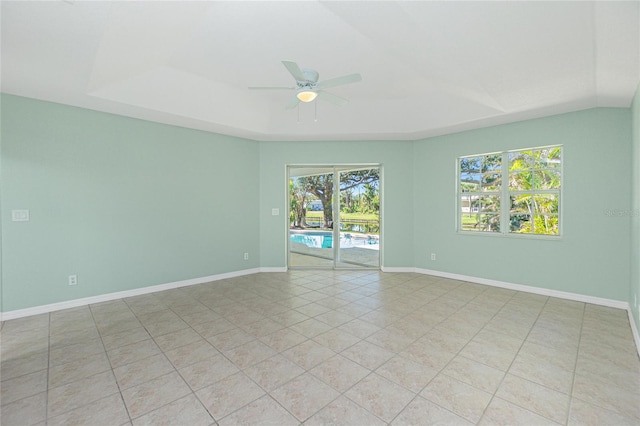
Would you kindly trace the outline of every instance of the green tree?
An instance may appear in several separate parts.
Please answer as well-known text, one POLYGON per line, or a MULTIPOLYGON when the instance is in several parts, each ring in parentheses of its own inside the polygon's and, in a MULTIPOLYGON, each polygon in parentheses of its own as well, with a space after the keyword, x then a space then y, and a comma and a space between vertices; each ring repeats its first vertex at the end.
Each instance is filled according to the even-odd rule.
POLYGON ((300 179, 292 179, 289 181, 290 195, 290 221, 293 227, 306 227, 306 207, 308 192, 304 181, 300 179))
MULTIPOLYGON (((303 181, 306 186, 308 192, 312 193, 321 203, 323 207, 323 220, 325 229, 333 227, 333 208, 332 204, 333 198, 333 190, 334 182, 332 173, 318 175, 298 178, 299 180, 303 181)), ((340 172, 340 191, 349 190, 358 186, 379 181, 379 169, 372 169, 340 172)))

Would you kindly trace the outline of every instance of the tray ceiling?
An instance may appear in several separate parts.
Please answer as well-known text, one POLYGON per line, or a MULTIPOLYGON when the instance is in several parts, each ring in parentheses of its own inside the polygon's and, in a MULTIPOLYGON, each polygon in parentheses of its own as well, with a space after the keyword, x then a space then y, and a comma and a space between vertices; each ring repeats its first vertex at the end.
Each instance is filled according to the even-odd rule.
POLYGON ((639 2, 271 2, 98 2, 62 1, 36 2, 2 1, 1 6, 1 88, 3 92, 149 120, 258 140, 408 140, 600 106, 629 107, 639 81, 640 23, 639 2), (249 91, 248 86, 292 86, 293 80, 280 61, 291 60, 319 72, 321 80, 359 72, 363 81, 329 90, 351 101, 340 107, 322 101, 284 110, 295 93, 284 91, 249 91))

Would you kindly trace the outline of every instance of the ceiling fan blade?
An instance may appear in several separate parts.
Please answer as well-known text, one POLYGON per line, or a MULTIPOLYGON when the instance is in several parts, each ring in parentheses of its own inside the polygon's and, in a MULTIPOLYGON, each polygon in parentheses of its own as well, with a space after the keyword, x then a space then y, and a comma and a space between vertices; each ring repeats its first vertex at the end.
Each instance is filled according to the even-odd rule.
POLYGON ((299 67, 296 62, 290 61, 282 61, 283 64, 294 78, 298 81, 305 81, 306 79, 303 73, 299 67))
POLYGON ((319 82, 316 86, 319 89, 323 89, 337 86, 342 85, 349 84, 361 81, 363 79, 359 73, 354 73, 356 74, 352 74, 340 77, 330 79, 319 82))
POLYGON ((318 98, 322 99, 329 102, 339 106, 343 105, 348 102, 348 99, 339 96, 325 91, 319 91, 318 94, 318 98))
POLYGON ((298 98, 294 96, 290 103, 288 103, 285 107, 286 110, 292 109, 297 106, 300 102, 298 98))
POLYGON ((266 86, 262 87, 248 87, 248 89, 253 90, 293 90, 296 88, 292 87, 272 86, 266 86))

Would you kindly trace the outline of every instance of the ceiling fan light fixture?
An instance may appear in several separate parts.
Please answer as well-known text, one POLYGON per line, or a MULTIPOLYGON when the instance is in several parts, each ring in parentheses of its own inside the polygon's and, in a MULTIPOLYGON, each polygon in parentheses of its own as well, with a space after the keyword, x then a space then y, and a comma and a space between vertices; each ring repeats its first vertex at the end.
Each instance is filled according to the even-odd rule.
POLYGON ((318 93, 314 91, 308 90, 301 90, 303 91, 299 91, 296 95, 299 100, 306 103, 308 102, 312 102, 318 95, 318 93))

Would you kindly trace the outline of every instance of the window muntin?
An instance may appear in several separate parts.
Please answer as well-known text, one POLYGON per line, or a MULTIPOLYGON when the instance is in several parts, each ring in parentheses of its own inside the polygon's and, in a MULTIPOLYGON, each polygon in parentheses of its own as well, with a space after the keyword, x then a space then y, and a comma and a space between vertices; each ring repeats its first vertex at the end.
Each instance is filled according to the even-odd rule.
POLYGON ((478 233, 493 233, 556 236, 560 235, 560 218, 559 211, 562 171, 562 149, 559 145, 522 150, 462 157, 458 160, 458 230, 478 233))

